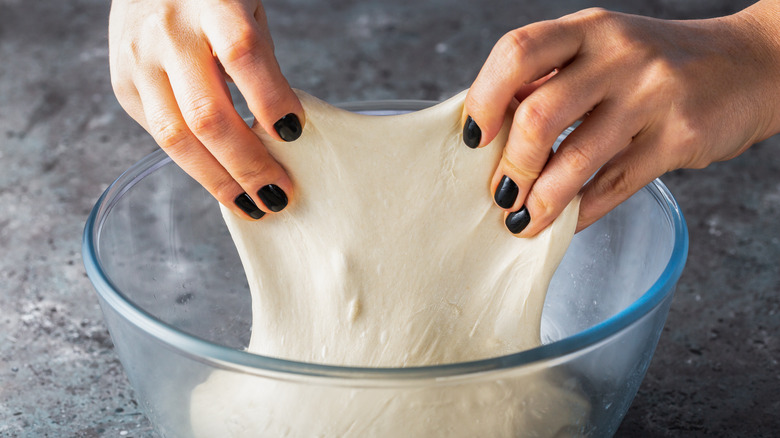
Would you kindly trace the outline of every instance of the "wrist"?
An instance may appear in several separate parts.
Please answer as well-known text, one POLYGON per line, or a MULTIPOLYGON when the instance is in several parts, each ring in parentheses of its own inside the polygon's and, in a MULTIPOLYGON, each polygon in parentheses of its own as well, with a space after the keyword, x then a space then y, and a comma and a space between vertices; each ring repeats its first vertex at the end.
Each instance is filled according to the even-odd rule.
POLYGON ((763 140, 776 134, 780 133, 780 86, 780 32, 780 0, 763 0, 727 18, 741 35, 744 46, 748 47, 759 69, 756 73, 761 76, 760 85, 767 88, 761 93, 769 99, 768 105, 765 109, 767 118, 762 127, 763 129, 757 141, 763 140))

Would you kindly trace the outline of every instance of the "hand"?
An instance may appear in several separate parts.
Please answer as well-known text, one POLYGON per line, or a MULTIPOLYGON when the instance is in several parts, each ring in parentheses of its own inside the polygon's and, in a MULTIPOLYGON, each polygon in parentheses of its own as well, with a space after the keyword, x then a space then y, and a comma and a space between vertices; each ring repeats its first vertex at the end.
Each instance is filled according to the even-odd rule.
POLYGON ((234 109, 225 80, 234 81, 261 127, 274 138, 292 142, 300 135, 304 121, 303 108, 283 76, 274 55, 272 42, 260 1, 243 0, 222 1, 210 0, 113 0, 109 24, 110 67, 114 91, 122 107, 153 136, 155 140, 179 166, 198 181, 220 202, 242 217, 258 219, 267 212, 283 210, 292 194, 292 184, 284 170, 269 154, 261 142, 234 109))
POLYGON ((490 186, 497 204, 508 212, 507 227, 520 237, 533 236, 552 222, 579 191, 583 195, 577 230, 585 228, 661 174, 677 168, 702 168, 713 162, 733 158, 754 143, 780 132, 780 1, 765 0, 731 17, 692 21, 667 21, 590 9, 552 21, 536 23, 508 33, 496 45, 467 95, 465 110, 469 117, 464 128, 464 140, 473 147, 488 144, 500 129, 507 110, 515 110, 507 145, 490 186), (582 117, 583 122, 551 155, 551 147, 560 133, 582 117))

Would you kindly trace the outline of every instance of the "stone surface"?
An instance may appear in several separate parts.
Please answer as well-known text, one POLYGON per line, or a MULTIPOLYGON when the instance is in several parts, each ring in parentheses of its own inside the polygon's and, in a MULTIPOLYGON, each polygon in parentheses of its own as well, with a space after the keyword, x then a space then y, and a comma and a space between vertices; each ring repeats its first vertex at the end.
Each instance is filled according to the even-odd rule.
MULTIPOLYGON (((115 354, 80 256, 81 233, 87 214, 103 190, 121 172, 156 147, 146 133, 125 115, 112 94, 108 72, 106 31, 109 2, 95 0, 43 1, 0 0, 0 249, 0 436, 153 437, 155 433, 140 410, 115 354)), ((686 213, 691 235, 689 262, 680 282, 664 333, 646 378, 617 436, 770 436, 780 429, 780 324, 780 137, 773 137, 734 160, 697 171, 675 171, 664 178, 686 213)), ((292 85, 332 102, 373 99, 441 99, 469 86, 494 42, 507 30, 538 20, 557 17, 595 4, 578 1, 412 1, 385 2, 273 0, 266 3, 280 62, 292 85)), ((749 1, 611 0, 598 4, 603 7, 666 18, 708 17, 730 13, 749 1)))

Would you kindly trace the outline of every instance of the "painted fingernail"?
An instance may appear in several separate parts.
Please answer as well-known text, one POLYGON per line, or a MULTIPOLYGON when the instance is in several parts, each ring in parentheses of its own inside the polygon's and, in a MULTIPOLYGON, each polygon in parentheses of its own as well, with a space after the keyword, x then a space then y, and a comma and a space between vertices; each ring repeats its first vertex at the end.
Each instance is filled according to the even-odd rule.
POLYGON ((291 142, 299 138, 302 132, 302 128, 298 118, 294 113, 289 113, 280 119, 273 125, 275 130, 284 141, 291 142))
POLYGON ((513 205, 518 195, 518 187, 514 181, 507 176, 503 176, 497 187, 494 197, 496 204, 502 208, 507 209, 513 205))
POLYGON ((463 129, 463 139, 465 144, 469 147, 473 149, 478 147, 480 143, 481 139, 481 130, 471 116, 468 116, 463 129))
POLYGON ((282 189, 272 183, 268 185, 264 186, 257 193, 260 198, 266 206, 269 209, 274 212, 279 212, 287 206, 288 198, 282 189))
POLYGON ((505 224, 509 231, 514 234, 518 234, 526 228, 530 222, 531 218, 526 206, 522 206, 520 210, 510 213, 505 220, 505 224))
POLYGON ((256 220, 261 218, 266 214, 261 210, 260 210, 251 198, 247 193, 243 193, 234 199, 234 203, 250 217, 256 220))

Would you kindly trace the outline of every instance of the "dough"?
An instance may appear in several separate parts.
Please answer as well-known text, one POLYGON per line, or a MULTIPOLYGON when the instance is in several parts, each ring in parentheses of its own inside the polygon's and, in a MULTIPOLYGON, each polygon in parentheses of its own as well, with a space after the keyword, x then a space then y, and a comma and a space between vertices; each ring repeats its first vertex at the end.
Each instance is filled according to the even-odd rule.
MULTIPOLYGON (((516 239, 503 225, 503 211, 494 205, 488 184, 506 142, 509 120, 491 145, 472 151, 462 141, 464 92, 443 103, 416 113, 391 116, 366 116, 340 110, 303 93, 298 93, 307 114, 303 135, 293 143, 277 142, 256 131, 275 158, 288 170, 297 191, 287 209, 252 223, 223 208, 223 214, 245 268, 252 296, 253 323, 249 351, 266 356, 324 364, 370 367, 410 367, 476 360, 518 352, 539 345, 542 309, 548 284, 574 233, 580 199, 575 199, 552 225, 532 239, 516 239)), ((589 409, 576 388, 559 388, 560 374, 540 371, 530 378, 509 374, 503 380, 441 385, 418 391, 370 388, 312 388, 282 381, 216 372, 192 393, 193 429, 203 436, 263 436, 516 436, 519 430, 540 430, 539 436, 552 436, 577 425, 589 409)))
POLYGON ((300 96, 308 117, 302 137, 293 143, 274 142, 262 134, 265 145, 290 174, 296 188, 295 200, 283 211, 253 223, 222 209, 244 265, 252 294, 253 330, 249 350, 264 355, 301 361, 341 365, 391 367, 429 365, 494 357, 539 346, 541 312, 548 284, 572 237, 577 218, 577 202, 572 203, 554 224, 534 239, 517 239, 504 228, 503 211, 493 204, 488 184, 506 143, 505 129, 491 145, 474 151, 464 145, 461 136, 464 93, 426 111, 396 116, 368 116, 342 111, 304 94, 300 96))

